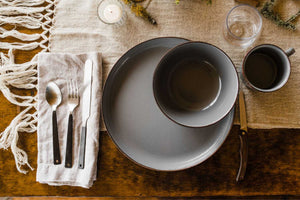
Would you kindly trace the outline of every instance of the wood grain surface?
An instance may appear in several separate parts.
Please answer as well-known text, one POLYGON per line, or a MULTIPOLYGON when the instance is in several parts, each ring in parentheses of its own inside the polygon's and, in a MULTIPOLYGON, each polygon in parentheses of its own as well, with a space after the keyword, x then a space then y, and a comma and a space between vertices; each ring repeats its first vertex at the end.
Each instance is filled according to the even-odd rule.
MULTIPOLYGON (((98 177, 92 188, 88 190, 77 187, 62 186, 58 187, 41 184, 36 182, 36 170, 29 172, 25 175, 18 172, 16 168, 14 158, 10 150, 0 150, 0 196, 12 197, 17 196, 39 196, 35 198, 3 198, 8 199, 22 200, 45 199, 40 196, 102 196, 102 200, 121 199, 179 199, 188 198, 195 199, 202 198, 206 199, 233 198, 283 199, 300 199, 300 134, 300 130, 249 130, 249 161, 245 181, 236 184, 235 179, 239 164, 239 151, 238 126, 234 126, 229 136, 218 152, 202 164, 186 170, 175 172, 166 172, 152 171, 136 165, 119 152, 107 133, 101 131, 98 170, 98 177)), ((36 169, 37 159, 37 134, 21 133, 17 145, 28 153, 29 162, 36 169)), ((0 133, 4 130, 18 112, 18 107, 8 102, 0 92, 0 133)), ((40 49, 29 52, 16 51, 16 63, 28 62, 40 49)), ((29 95, 32 91, 21 91, 11 88, 16 92, 29 95)), ((8 37, 7 41, 14 40, 8 37)), ((70 198, 59 198, 65 200, 70 198)))
MULTIPOLYGON (((117 149, 106 132, 101 132, 101 150, 99 154, 98 173, 98 177, 92 188, 88 190, 76 187, 63 186, 61 187, 56 187, 40 184, 35 181, 36 171, 31 171, 25 175, 18 173, 16 169, 13 157, 10 151, 0 151, 1 158, 0 163, 0 196, 101 196, 146 197, 177 197, 238 196, 263 196, 267 195, 286 196, 295 196, 299 195, 300 182, 299 181, 299 168, 300 164, 299 159, 300 154, 299 143, 300 137, 299 130, 250 130, 249 135, 249 163, 245 181, 237 184, 235 180, 239 162, 238 147, 239 149, 239 141, 237 136, 239 127, 234 126, 227 140, 216 154, 203 163, 197 166, 183 171, 173 172, 161 172, 148 170, 135 164, 121 154, 117 149)), ((19 146, 25 150, 28 154, 30 163, 36 168, 36 134, 21 134, 19 146)))
POLYGON ((229 199, 233 200, 238 199, 253 199, 268 200, 273 199, 271 200, 278 199, 296 199, 296 197, 290 196, 268 196, 270 197, 264 196, 257 196, 255 197, 186 197, 182 198, 178 197, 11 197, 13 198, 6 197, 6 199, 1 199, 0 197, 0 200, 188 200, 195 200, 200 199, 202 200, 229 199))

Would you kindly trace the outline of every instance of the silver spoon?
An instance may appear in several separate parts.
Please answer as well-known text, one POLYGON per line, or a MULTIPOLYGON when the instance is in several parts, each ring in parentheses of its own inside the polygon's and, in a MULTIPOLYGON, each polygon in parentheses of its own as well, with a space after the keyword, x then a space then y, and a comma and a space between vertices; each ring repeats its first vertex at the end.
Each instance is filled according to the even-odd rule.
POLYGON ((53 151, 54 163, 55 165, 60 164, 61 164, 60 152, 59 145, 58 133, 57 124, 56 110, 57 108, 60 104, 62 100, 62 95, 60 90, 58 86, 53 82, 49 82, 47 85, 46 90, 46 99, 49 105, 51 106, 52 110, 52 120, 53 140, 53 151))

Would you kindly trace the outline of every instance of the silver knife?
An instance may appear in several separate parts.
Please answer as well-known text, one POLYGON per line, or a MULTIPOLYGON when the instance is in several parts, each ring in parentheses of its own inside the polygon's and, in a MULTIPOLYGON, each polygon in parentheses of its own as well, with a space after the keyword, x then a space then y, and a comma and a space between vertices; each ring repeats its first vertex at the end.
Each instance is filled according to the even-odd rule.
POLYGON ((239 94, 239 101, 240 121, 240 129, 239 133, 240 143, 240 165, 238 173, 236 179, 237 182, 243 180, 246 172, 248 157, 248 133, 247 124, 246 111, 244 95, 244 94, 241 88, 239 94))
POLYGON ((81 136, 80 140, 79 159, 79 163, 78 167, 83 170, 85 163, 85 152, 86 144, 87 126, 87 122, 90 115, 91 103, 91 98, 92 78, 92 73, 93 65, 92 61, 89 59, 85 61, 84 74, 84 84, 83 82, 84 89, 82 97, 82 121, 81 136))

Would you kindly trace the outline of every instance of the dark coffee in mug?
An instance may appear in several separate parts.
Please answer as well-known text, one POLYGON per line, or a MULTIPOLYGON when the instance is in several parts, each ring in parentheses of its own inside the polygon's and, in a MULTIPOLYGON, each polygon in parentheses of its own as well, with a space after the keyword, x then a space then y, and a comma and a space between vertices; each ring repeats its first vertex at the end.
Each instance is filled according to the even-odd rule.
POLYGON ((286 51, 284 51, 280 48, 274 45, 270 44, 263 44, 258 46, 257 46, 250 50, 244 59, 242 68, 243 72, 243 77, 246 84, 249 88, 262 92, 272 92, 277 90, 284 86, 288 80, 290 73, 290 62, 288 57, 292 55, 295 51, 292 47, 286 51))
POLYGON ((279 66, 277 66, 276 62, 272 57, 267 54, 263 53, 253 53, 249 55, 245 64, 245 74, 250 82, 255 86, 259 88, 266 89, 270 88, 275 84, 277 76, 279 69, 278 71, 279 66))
POLYGON ((206 61, 201 60, 189 59, 184 59, 178 63, 174 66, 169 78, 169 94, 174 103, 178 106, 184 109, 189 110, 199 110, 204 109, 208 107, 213 104, 218 95, 220 88, 220 78, 218 73, 213 65, 206 61))

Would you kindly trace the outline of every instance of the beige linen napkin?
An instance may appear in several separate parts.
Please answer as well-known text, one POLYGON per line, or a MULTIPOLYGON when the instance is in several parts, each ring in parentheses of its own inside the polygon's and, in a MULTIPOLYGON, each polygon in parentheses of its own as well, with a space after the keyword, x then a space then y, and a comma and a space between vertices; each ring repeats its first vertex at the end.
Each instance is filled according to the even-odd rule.
POLYGON ((36 180, 41 183, 45 183, 51 185, 63 185, 78 186, 86 188, 91 187, 96 178, 98 153, 99 147, 100 119, 100 105, 102 86, 102 58, 100 53, 93 52, 85 54, 49 53, 42 53, 38 55, 38 145, 38 154, 37 173, 36 180), (85 154, 85 169, 78 169, 78 161, 80 138, 82 122, 81 118, 82 102, 81 103, 83 88, 84 64, 87 59, 91 59, 93 63, 92 92, 91 103, 91 113, 87 125, 86 151, 85 154), (57 109, 58 132, 60 149, 61 161, 60 165, 53 165, 52 126, 52 112, 51 108, 47 103, 45 97, 45 91, 47 83, 53 81, 58 85, 62 92, 63 99, 61 104, 57 109), (67 103, 67 80, 72 80, 78 81, 79 93, 80 97, 79 104, 73 113, 73 164, 72 168, 65 168, 64 164, 65 160, 66 145, 68 121, 68 117, 69 113, 67 103))

